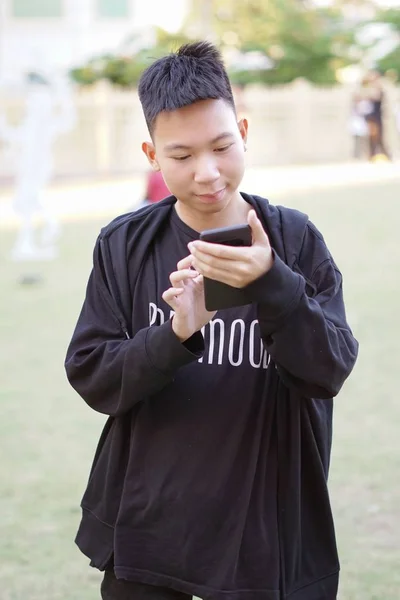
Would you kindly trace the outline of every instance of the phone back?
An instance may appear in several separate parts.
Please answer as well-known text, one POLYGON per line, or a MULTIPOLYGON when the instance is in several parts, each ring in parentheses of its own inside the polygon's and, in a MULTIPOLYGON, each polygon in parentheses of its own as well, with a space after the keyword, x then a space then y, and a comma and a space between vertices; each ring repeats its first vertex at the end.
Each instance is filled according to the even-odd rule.
MULTIPOLYGON (((245 288, 237 288, 215 280, 204 278, 205 305, 207 310, 212 311, 246 305, 252 303, 247 299, 245 288)), ((236 246, 250 246, 252 243, 251 228, 247 225, 230 227, 205 231, 201 233, 200 239, 208 242, 236 246)))

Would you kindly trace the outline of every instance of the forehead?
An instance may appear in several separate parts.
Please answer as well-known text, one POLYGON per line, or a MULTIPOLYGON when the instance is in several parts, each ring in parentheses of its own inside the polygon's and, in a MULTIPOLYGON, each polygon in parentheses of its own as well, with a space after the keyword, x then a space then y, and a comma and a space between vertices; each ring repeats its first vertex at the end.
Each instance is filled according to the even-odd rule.
POLYGON ((157 116, 153 134, 155 145, 160 145, 164 146, 172 144, 189 146, 196 145, 200 145, 216 138, 223 133, 234 135, 238 135, 238 128, 236 116, 233 107, 223 100, 203 100, 173 111, 164 111, 157 116))

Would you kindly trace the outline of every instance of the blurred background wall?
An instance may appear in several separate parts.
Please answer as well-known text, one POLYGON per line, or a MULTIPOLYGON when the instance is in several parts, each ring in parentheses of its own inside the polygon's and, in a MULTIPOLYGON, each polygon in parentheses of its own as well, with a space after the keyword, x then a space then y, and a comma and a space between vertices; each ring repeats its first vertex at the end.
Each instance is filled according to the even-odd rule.
MULTIPOLYGON (((348 125, 352 94, 352 86, 317 87, 305 80, 299 79, 292 83, 273 87, 249 86, 240 92, 241 112, 249 119, 250 133, 247 161, 250 166, 258 166, 315 163, 342 162, 352 159, 353 144, 348 125)), ((59 138, 55 143, 54 172, 56 176, 78 177, 83 176, 110 176, 140 171, 147 168, 147 162, 141 150, 141 141, 149 137, 136 91, 122 91, 105 82, 100 82, 93 87, 77 91, 74 96, 77 113, 77 125, 72 132, 59 138)), ((394 157, 400 156, 400 136, 396 131, 394 111, 388 112, 385 119, 388 144, 394 157)), ((23 110, 23 101, 18 97, 3 99, 2 107, 12 121, 17 123, 23 110)), ((0 158, 0 179, 12 178, 13 164, 4 147, 0 158)), ((400 89, 393 85, 386 84, 389 105, 394 106, 400 96, 400 89)))
MULTIPOLYGON (((249 118, 251 128, 248 161, 250 166, 279 165, 347 161, 354 157, 354 141, 349 125, 354 95, 365 73, 372 68, 381 70, 385 97, 383 114, 386 144, 394 160, 400 156, 400 102, 400 3, 395 0, 260 0, 176 0, 172 3, 136 0, 1 0, 0 5, 0 118, 17 127, 23 117, 27 73, 40 73, 50 84, 62 76, 71 82, 77 117, 74 130, 56 140, 54 147, 54 177, 111 176, 143 171, 147 167, 139 145, 147 135, 136 90, 141 71, 156 57, 191 39, 203 37, 216 41, 222 49, 236 93, 239 113, 249 118)), ((6 142, 0 137, 0 181, 9 181, 13 176, 14 159, 6 142)))

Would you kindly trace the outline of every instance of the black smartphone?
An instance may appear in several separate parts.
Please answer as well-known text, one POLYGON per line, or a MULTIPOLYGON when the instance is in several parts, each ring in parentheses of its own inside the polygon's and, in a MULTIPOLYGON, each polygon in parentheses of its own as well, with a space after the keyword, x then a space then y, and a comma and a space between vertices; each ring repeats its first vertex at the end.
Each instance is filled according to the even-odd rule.
MULTIPOLYGON (((248 299, 244 288, 237 288, 215 280, 204 277, 205 306, 207 310, 212 311, 235 307, 245 305, 251 303, 248 299)), ((200 233, 200 240, 208 242, 234 246, 252 246, 252 240, 251 227, 247 224, 229 227, 206 230, 200 233)))

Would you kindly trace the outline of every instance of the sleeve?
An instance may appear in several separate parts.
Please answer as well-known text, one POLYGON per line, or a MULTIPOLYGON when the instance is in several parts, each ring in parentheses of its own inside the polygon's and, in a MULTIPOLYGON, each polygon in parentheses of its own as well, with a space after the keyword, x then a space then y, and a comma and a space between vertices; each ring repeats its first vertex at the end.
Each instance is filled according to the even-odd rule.
POLYGON ((328 399, 337 395, 356 362, 358 345, 346 320, 342 289, 342 277, 320 236, 315 249, 315 238, 311 249, 303 246, 303 262, 310 270, 310 265, 316 264, 309 279, 302 274, 291 269, 275 254, 273 267, 267 274, 251 284, 251 293, 258 303, 258 316, 262 339, 284 383, 295 390, 303 397, 328 399))
POLYGON ((131 339, 126 339, 117 318, 110 309, 110 301, 97 283, 99 275, 94 268, 89 279, 85 300, 71 341, 68 348, 65 363, 65 367, 68 379, 72 386, 91 408, 101 413, 113 416, 119 416, 131 410, 135 404, 147 399, 172 381, 177 369, 200 358, 204 350, 204 343, 201 333, 197 333, 182 345, 172 330, 171 319, 161 325, 143 328, 131 339))

